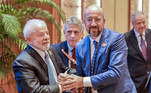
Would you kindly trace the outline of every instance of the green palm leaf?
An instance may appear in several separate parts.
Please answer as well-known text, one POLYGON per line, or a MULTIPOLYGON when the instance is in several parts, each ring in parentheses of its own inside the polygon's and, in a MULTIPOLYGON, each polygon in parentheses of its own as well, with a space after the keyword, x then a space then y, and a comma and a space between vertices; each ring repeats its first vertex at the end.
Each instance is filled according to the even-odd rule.
POLYGON ((17 36, 19 32, 21 32, 20 22, 18 20, 15 16, 6 14, 2 14, 2 23, 4 26, 4 30, 6 31, 6 35, 7 33, 9 37, 13 38, 17 36))
POLYGON ((46 5, 50 6, 50 5, 54 7, 56 10, 57 8, 57 10, 59 13, 63 22, 67 21, 66 20, 64 10, 63 12, 60 6, 59 6, 51 0, 22 0, 22 2, 23 3, 19 3, 21 1, 19 0, 17 0, 16 3, 18 3, 20 4, 15 5, 18 6, 20 6, 24 8, 24 5, 26 7, 30 7, 27 3, 37 2, 38 6, 39 4, 39 2, 44 5, 46 5))
MULTIPOLYGON (((12 44, 14 44, 18 46, 18 48, 22 50, 23 49, 27 46, 27 42, 25 42, 23 38, 23 34, 21 33, 24 26, 24 23, 28 20, 32 18, 43 18, 49 20, 54 24, 57 29, 58 33, 58 37, 59 37, 58 41, 60 41, 61 33, 60 26, 53 16, 49 11, 45 10, 42 9, 38 7, 40 2, 41 5, 48 6, 48 7, 53 6, 58 12, 60 16, 62 21, 65 22, 65 15, 64 10, 63 12, 60 6, 59 6, 51 0, 0 0, 0 50, 1 48, 0 57, 0 78, 3 79, 9 79, 8 76, 12 74, 12 63, 15 59, 17 56, 17 54, 12 51, 11 48, 12 44)), ((0 86, 0 92, 5 92, 0 86)), ((9 84, 10 81, 6 82, 9 84)), ((2 85, 2 82, 1 83, 2 85)))

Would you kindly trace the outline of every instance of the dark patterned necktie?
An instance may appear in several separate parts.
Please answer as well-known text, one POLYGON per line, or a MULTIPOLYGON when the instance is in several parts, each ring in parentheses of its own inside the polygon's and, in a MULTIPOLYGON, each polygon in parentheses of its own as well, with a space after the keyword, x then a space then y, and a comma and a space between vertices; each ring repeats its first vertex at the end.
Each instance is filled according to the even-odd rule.
POLYGON ((91 71, 91 75, 94 75, 94 71, 96 59, 98 46, 98 44, 95 40, 93 41, 95 48, 92 60, 92 64, 91 71))
MULTIPOLYGON (((71 52, 72 52, 72 58, 76 60, 76 55, 75 48, 73 48, 71 52)), ((71 62, 71 68, 77 69, 76 68, 76 64, 73 62, 71 62)))
POLYGON ((45 58, 47 65, 49 78, 49 83, 50 85, 57 84, 57 82, 55 78, 55 73, 53 69, 52 64, 49 62, 52 62, 50 58, 48 53, 46 51, 45 54, 45 58))
POLYGON ((145 41, 142 37, 142 35, 140 35, 141 39, 141 44, 142 54, 144 57, 146 61, 147 58, 147 48, 145 42, 145 41))
MULTIPOLYGON (((76 55, 75 48, 73 48, 71 52, 72 52, 72 57, 75 61, 76 59, 76 55)), ((78 93, 78 88, 73 88, 75 89, 71 89, 71 93, 78 93)), ((71 68, 77 69, 76 68, 76 64, 73 62, 71 62, 71 68)))

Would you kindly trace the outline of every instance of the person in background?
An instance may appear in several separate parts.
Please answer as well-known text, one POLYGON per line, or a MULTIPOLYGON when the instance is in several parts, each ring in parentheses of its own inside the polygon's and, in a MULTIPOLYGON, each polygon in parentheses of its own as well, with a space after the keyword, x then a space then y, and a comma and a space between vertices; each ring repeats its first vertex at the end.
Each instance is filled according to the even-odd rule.
POLYGON ((71 70, 66 67, 65 67, 56 51, 53 47, 50 47, 50 38, 46 23, 42 20, 38 19, 32 19, 28 21, 27 22, 23 30, 24 37, 28 44, 25 50, 23 50, 21 54, 17 57, 13 65, 13 69, 15 76, 16 83, 17 85, 18 93, 62 93, 62 91, 67 90, 69 89, 67 88, 65 88, 57 83, 57 75, 58 77, 59 73, 63 73, 67 70, 72 73, 73 70, 71 70), (49 62, 49 66, 48 64, 49 62), (50 70, 51 68, 51 72, 50 70))
POLYGON ((136 89, 130 77, 127 65, 127 51, 128 49, 123 35, 119 33, 106 28, 104 28, 105 21, 104 14, 102 8, 101 8, 96 5, 91 5, 85 10, 84 15, 84 20, 86 29, 89 34, 89 35, 77 43, 76 48, 77 73, 77 77, 76 75, 69 75, 61 73, 59 76, 59 84, 64 85, 64 87, 72 88, 79 87, 86 87, 85 89, 85 93, 136 93, 136 89))
MULTIPOLYGON (((65 24, 64 30, 63 30, 65 38, 66 38, 66 41, 61 42, 56 44, 50 45, 55 48, 59 55, 62 61, 65 65, 67 67, 76 69, 76 63, 68 58, 64 53, 65 52, 75 60, 76 60, 76 56, 75 49, 76 51, 75 47, 78 41, 79 42, 83 37, 83 26, 81 21, 78 17, 74 16, 72 16, 68 18, 65 24), (64 52, 62 50, 63 48, 64 52)), ((81 93, 83 93, 82 91, 84 90, 82 89, 77 90, 81 93)), ((74 90, 74 93, 75 93, 76 89, 70 91, 73 93, 74 90)))
MULTIPOLYGON (((72 57, 75 55, 73 55, 75 52, 75 47, 78 41, 79 42, 83 37, 83 26, 81 21, 78 17, 74 16, 72 16, 68 18, 65 24, 64 30, 63 30, 65 38, 66 38, 66 41, 61 42, 56 44, 50 45, 56 49, 59 55, 62 60, 62 61, 65 65, 66 66, 71 68, 75 68, 76 70, 76 64, 69 59, 63 52, 62 49, 69 55, 72 57)), ((75 57, 74 59, 76 59, 75 57)))
POLYGON ((132 12, 131 18, 131 22, 133 26, 133 29, 124 34, 125 38, 128 48, 128 58, 127 56, 128 63, 128 67, 130 74, 131 77, 137 89, 137 92, 139 93, 151 93, 151 92, 149 92, 151 87, 149 83, 151 83, 151 77, 149 76, 151 69, 151 30, 146 28, 146 17, 144 12, 142 11, 137 11, 133 13, 132 12))

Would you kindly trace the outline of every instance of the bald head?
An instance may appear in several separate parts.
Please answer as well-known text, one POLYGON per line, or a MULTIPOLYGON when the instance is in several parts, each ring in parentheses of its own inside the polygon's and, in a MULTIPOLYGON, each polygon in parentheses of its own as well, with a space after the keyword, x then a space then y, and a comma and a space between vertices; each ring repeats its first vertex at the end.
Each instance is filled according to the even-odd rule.
POLYGON ((84 19, 88 13, 93 11, 94 12, 99 12, 97 11, 101 12, 101 15, 104 19, 104 16, 103 9, 100 7, 96 5, 92 5, 90 6, 85 10, 84 15, 84 19))
POLYGON ((90 37, 94 39, 98 37, 102 32, 104 28, 105 20, 104 16, 103 9, 96 5, 92 5, 90 6, 85 10, 84 15, 84 21, 86 29, 90 36, 90 37))

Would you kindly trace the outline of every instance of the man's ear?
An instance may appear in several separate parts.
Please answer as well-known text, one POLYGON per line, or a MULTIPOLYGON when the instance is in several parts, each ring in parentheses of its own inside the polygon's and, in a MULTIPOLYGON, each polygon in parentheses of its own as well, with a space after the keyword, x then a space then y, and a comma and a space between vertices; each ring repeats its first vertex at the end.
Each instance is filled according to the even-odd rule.
POLYGON ((31 38, 30 37, 26 37, 26 41, 30 44, 31 44, 31 38))
POLYGON ((82 29, 83 31, 81 33, 81 39, 83 39, 84 35, 84 29, 82 29))
POLYGON ((106 21, 106 20, 104 17, 104 25, 106 21))
POLYGON ((63 30, 63 31, 65 35, 65 30, 63 30))
POLYGON ((134 27, 135 22, 133 22, 135 21, 131 22, 132 26, 134 27))

